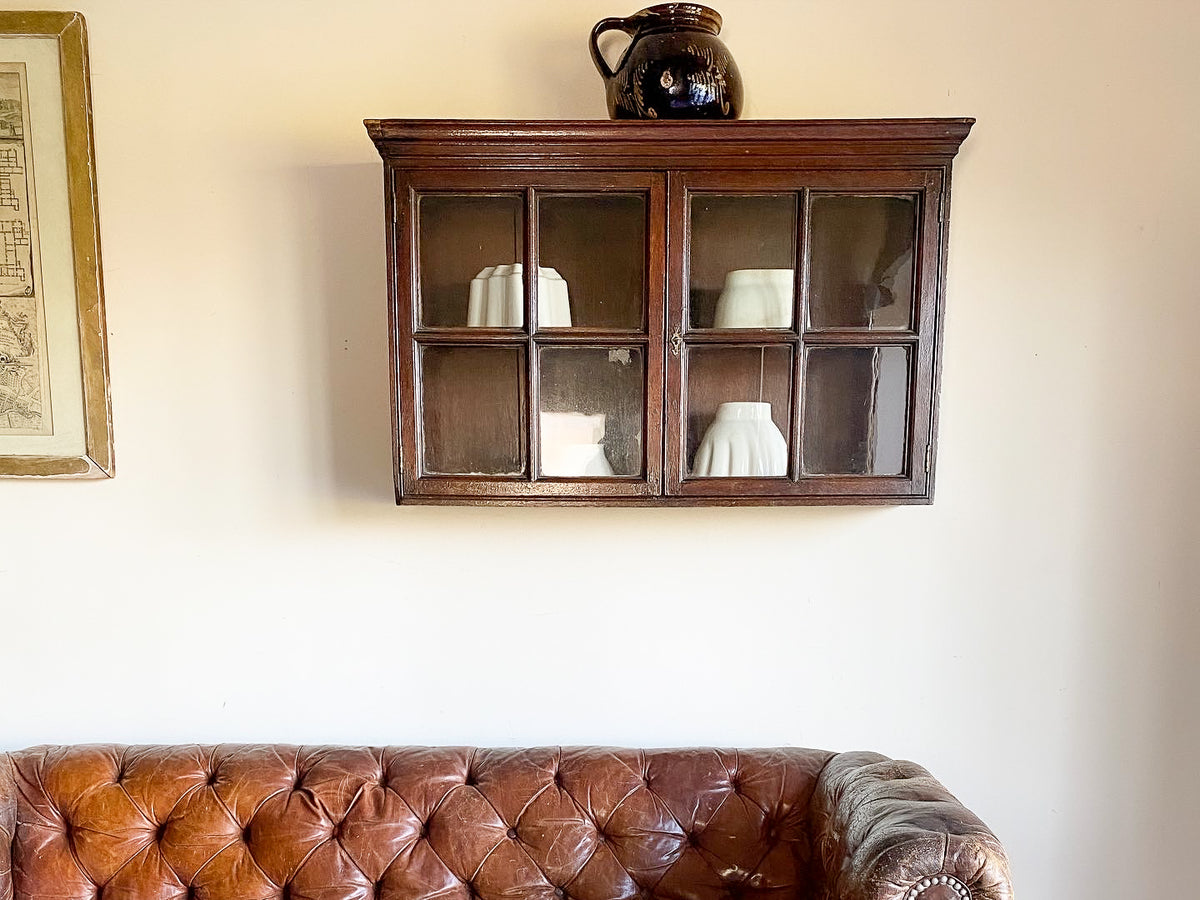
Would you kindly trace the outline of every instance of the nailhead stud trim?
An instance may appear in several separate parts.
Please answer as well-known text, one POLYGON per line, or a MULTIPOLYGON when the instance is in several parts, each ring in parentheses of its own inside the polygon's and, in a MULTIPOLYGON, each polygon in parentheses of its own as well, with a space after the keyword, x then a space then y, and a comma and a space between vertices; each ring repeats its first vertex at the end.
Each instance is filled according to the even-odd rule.
POLYGON ((970 891, 963 883, 953 876, 943 874, 927 878, 914 885, 905 895, 904 900, 917 900, 928 889, 939 884, 947 885, 963 900, 970 900, 970 891))

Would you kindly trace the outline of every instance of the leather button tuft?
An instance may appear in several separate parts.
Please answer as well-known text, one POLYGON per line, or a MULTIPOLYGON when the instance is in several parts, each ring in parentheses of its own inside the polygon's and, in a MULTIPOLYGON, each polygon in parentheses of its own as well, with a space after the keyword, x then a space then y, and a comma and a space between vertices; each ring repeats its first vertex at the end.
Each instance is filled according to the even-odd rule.
POLYGON ((510 827, 507 831, 507 837, 511 840, 516 840, 518 837, 518 831, 514 828, 510 827))

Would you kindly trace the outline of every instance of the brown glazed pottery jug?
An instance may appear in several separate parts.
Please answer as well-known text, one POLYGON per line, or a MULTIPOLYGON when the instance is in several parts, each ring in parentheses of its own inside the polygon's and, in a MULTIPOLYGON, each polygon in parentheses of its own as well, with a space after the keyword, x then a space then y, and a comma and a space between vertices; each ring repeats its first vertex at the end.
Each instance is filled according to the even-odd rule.
POLYGON ((591 34, 590 47, 594 63, 605 81, 610 118, 618 119, 735 119, 740 115, 743 93, 740 74, 730 53, 718 36, 723 21, 717 11, 694 3, 666 3, 648 7, 626 18, 606 18, 597 23, 591 34), (615 29, 632 36, 632 42, 614 69, 610 68, 600 51, 597 41, 602 33, 615 29))

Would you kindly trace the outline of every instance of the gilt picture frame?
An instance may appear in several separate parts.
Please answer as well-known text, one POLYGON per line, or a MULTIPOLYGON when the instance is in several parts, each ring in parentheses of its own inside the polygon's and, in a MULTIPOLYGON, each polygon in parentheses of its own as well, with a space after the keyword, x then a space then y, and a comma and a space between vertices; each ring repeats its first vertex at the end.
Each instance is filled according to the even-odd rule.
POLYGON ((105 478, 114 475, 114 458, 86 32, 84 17, 71 11, 0 12, 0 477, 105 478))

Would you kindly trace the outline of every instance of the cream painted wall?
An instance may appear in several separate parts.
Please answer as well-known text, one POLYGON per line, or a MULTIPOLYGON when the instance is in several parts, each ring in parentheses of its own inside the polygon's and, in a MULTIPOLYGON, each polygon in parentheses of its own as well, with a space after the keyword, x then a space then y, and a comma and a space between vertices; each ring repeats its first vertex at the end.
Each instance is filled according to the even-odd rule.
POLYGON ((509 2, 80 0, 90 31, 119 477, 110 483, 0 483, 0 577, 6 688, 0 747, 83 740, 703 744, 872 748, 925 763, 992 825, 1009 847, 1022 898, 1191 896, 1188 866, 1200 837, 1199 597, 1200 303, 1200 116, 1200 14, 1194 2, 720 1, 749 90, 747 117, 978 116, 956 167, 937 504, 926 509, 534 510, 395 509, 390 502, 381 167, 360 121, 373 116, 604 117, 601 88, 585 51, 586 32, 600 16, 634 11, 610 0, 565 3, 509 2))

